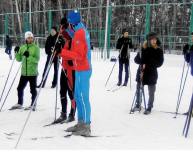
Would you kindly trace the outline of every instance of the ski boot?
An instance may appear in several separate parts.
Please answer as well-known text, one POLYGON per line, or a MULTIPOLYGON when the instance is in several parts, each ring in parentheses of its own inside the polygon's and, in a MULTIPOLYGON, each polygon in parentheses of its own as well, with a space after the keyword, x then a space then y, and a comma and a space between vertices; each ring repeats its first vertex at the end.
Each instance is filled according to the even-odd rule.
POLYGON ((55 88, 56 86, 56 84, 52 84, 51 88, 55 88))
POLYGON ((37 110, 36 109, 35 105, 33 108, 31 107, 33 106, 29 106, 29 107, 24 108, 24 110, 27 110, 25 111, 33 109, 31 110, 33 111, 37 110))
POLYGON ((70 115, 69 114, 67 121, 66 119, 66 123, 69 123, 75 121, 75 120, 74 116, 70 115))
POLYGON ((121 82, 119 82, 118 81, 117 86, 121 86, 121 82))
POLYGON ((72 133, 74 135, 79 136, 83 136, 87 137, 91 135, 91 131, 90 124, 86 124, 84 123, 79 129, 79 130, 72 133))
POLYGON ((147 108, 144 113, 145 115, 149 115, 151 112, 151 108, 147 108))
POLYGON ((80 130, 81 130, 81 129, 84 124, 81 120, 80 122, 79 122, 74 126, 70 127, 66 129, 66 132, 76 132, 80 130))
POLYGON ((125 81, 123 85, 124 86, 125 86, 126 88, 127 84, 125 81))
POLYGON ((23 108, 21 104, 17 104, 13 106, 8 110, 12 110, 21 109, 23 108))
POLYGON ((54 123, 62 123, 66 121, 67 117, 66 118, 66 113, 62 112, 61 113, 61 114, 59 118, 54 121, 54 123))
POLYGON ((135 113, 133 112, 139 111, 140 113, 141 109, 141 106, 137 104, 138 105, 134 105, 136 106, 130 111, 132 112, 135 113))

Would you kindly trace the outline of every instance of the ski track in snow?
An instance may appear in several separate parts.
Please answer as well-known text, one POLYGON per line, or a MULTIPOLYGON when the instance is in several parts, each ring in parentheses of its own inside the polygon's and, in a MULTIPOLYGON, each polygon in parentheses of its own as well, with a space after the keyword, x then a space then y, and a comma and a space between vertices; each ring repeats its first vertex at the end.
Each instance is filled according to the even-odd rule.
MULTIPOLYGON (((64 130, 68 127, 75 124, 75 122, 69 124, 55 125, 47 127, 42 127, 47 124, 48 124, 54 120, 55 96, 55 89, 50 89, 51 85, 53 73, 53 66, 50 72, 46 86, 41 92, 40 96, 37 102, 37 111, 32 113, 21 140, 17 148, 26 149, 99 149, 193 149, 193 123, 190 127, 188 139, 186 139, 182 136, 182 132, 185 121, 185 116, 180 115, 174 120, 174 114, 169 114, 158 111, 166 111, 175 112, 176 103, 180 80, 183 63, 183 56, 173 55, 165 55, 165 60, 164 64, 159 70, 159 78, 156 91, 154 108, 152 114, 147 116, 143 114, 143 110, 139 113, 129 114, 135 91, 136 82, 135 81, 137 66, 133 61, 135 53, 131 53, 131 65, 132 87, 130 90, 130 84, 126 87, 122 87, 115 91, 106 91, 109 89, 114 88, 117 82, 118 72, 118 62, 115 68, 107 86, 105 87, 104 85, 114 63, 108 60, 104 61, 99 59, 100 54, 96 51, 93 51, 92 57, 93 73, 91 80, 91 86, 90 97, 92 109, 92 134, 95 136, 101 136, 96 138, 88 138, 72 136, 68 139, 63 137, 68 134, 64 130)), ((18 76, 10 94, 0 115, 0 148, 7 149, 13 149, 16 143, 29 111, 19 110, 9 111, 8 109, 17 102, 17 87, 19 80, 18 76)), ((2 48, 0 50, 0 63, 1 67, 0 72, 0 92, 1 94, 11 63, 2 48)), ((192 78, 189 74, 183 96, 179 111, 182 113, 187 111, 191 96, 193 84, 192 78)), ((40 82, 46 58, 43 48, 41 50, 41 58, 39 66, 39 72, 38 83, 40 82)), ((28 106, 31 101, 31 96, 29 86, 26 87, 24 98, 24 107, 28 106)), ((11 78, 13 78, 19 64, 20 63, 15 63, 11 78)), ((57 117, 60 113, 60 104, 59 93, 58 95, 58 102, 57 117)), ((117 55, 118 54, 113 52, 111 56, 117 55)), ((147 89, 145 86, 145 91, 147 95, 147 89)), ((5 96, 8 86, 4 95, 5 96)), ((148 98, 146 95, 146 101, 148 98)))

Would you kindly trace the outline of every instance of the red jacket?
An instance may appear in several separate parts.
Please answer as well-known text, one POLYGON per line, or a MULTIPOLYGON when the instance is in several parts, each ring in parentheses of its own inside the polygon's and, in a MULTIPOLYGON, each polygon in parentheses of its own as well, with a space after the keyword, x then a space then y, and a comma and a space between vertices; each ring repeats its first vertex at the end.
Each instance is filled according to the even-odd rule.
MULTIPOLYGON (((62 58, 62 66, 65 71, 65 73, 68 79, 68 84, 70 87, 70 89, 73 89, 74 84, 73 79, 73 70, 75 70, 74 67, 74 63, 73 63, 71 59, 71 61, 67 60, 64 60, 64 58, 62 58), (69 62, 71 62, 71 65, 69 65, 69 62)), ((68 33, 64 30, 61 32, 63 37, 65 40, 65 44, 64 48, 68 50, 70 49, 70 45, 69 47, 71 39, 71 38, 68 33)))
MULTIPOLYGON (((62 67, 66 70, 75 70, 74 63, 73 61, 71 66, 70 64, 69 66, 69 62, 72 62, 69 60, 65 60, 63 57, 62 59, 62 67)), ((70 52, 68 49, 69 49, 69 45, 70 41, 68 40, 66 40, 65 46, 62 48, 68 50, 70 52)))
POLYGON ((79 71, 83 71, 91 69, 90 68, 89 62, 87 58, 88 48, 86 38, 86 34, 84 30, 84 29, 81 28, 75 32, 74 37, 72 40, 71 49, 70 51, 65 47, 62 49, 61 56, 64 60, 73 60, 75 70, 79 71))

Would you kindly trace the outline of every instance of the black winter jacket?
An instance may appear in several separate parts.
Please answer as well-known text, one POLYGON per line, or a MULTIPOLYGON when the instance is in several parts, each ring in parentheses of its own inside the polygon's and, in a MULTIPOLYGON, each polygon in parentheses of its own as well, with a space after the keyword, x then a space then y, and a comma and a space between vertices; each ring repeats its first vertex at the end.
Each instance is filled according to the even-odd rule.
POLYGON ((46 42, 45 47, 45 51, 47 55, 51 55, 52 53, 52 49, 51 51, 52 47, 54 47, 58 34, 54 35, 55 36, 50 35, 48 36, 46 42))
MULTIPOLYGON (((140 57, 140 53, 138 53, 134 60, 136 61, 134 62, 140 65, 142 65, 144 64, 146 65, 144 70, 143 77, 143 82, 142 80, 143 85, 155 85, 157 83, 158 75, 157 68, 161 67, 164 61, 164 59, 163 50, 160 48, 155 49, 151 47, 147 47, 149 48, 143 49, 141 51, 141 59, 140 57)), ((136 81, 139 82, 140 82, 140 75, 141 69, 139 65, 139 67, 137 71, 136 81)))
POLYGON ((130 52, 129 52, 128 48, 132 48, 133 47, 132 44, 132 40, 130 38, 126 38, 122 37, 120 38, 119 38, 116 45, 116 49, 119 49, 120 51, 119 60, 124 63, 129 61, 130 56, 130 52))
POLYGON ((6 47, 8 48, 12 48, 12 40, 10 38, 6 38, 6 47))

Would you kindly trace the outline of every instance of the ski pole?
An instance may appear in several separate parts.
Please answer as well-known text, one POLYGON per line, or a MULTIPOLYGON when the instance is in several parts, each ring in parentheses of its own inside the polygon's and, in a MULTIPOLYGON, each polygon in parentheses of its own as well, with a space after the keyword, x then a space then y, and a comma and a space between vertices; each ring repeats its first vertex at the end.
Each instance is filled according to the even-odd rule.
POLYGON ((132 112, 132 110, 134 106, 136 97, 137 96, 137 92, 136 90, 133 100, 130 111, 130 115, 132 112))
POLYGON ((105 88, 106 87, 111 76, 117 62, 117 59, 113 66, 107 80, 105 84, 105 88))
POLYGON ((14 60, 12 62, 8 75, 5 82, 4 87, 1 94, 0 101, 1 102, 4 92, 6 87, 11 73, 14 63, 16 59, 14 57, 14 60))
MULTIPOLYGON (((5 82, 4 87, 1 94, 0 101, 1 102, 4 92, 6 87, 11 73, 14 63, 16 59, 15 56, 14 58, 11 65, 10 69, 8 73, 8 75, 5 82)), ((17 41, 17 46, 19 43, 17 39, 17 41)), ((16 36, 16 38, 17 38, 17 37, 16 36)))
MULTIPOLYGON (((184 73, 185 67, 185 61, 184 59, 184 64, 183 65, 181 77, 179 90, 178 95, 176 109, 176 114, 177 112, 177 108, 179 103, 179 99, 181 91, 181 87, 183 82, 184 73)), ((175 118, 175 117, 174 116, 174 118, 175 118)))
POLYGON ((74 94, 73 91, 73 87, 69 79, 68 78, 67 74, 65 70, 62 65, 61 61, 59 61, 59 63, 62 68, 61 70, 63 71, 67 79, 69 86, 69 87, 73 94, 74 94))
POLYGON ((6 96, 0 109, 0 113, 1 112, 4 105, 10 92, 15 81, 20 69, 22 65, 20 65, 20 67, 18 69, 14 78, 8 91, 6 96))
MULTIPOLYGON (((56 121, 57 113, 57 109, 58 95, 58 80, 57 78, 56 91, 56 96, 55 109, 55 116, 54 121, 56 121)), ((59 70, 59 60, 58 62, 59 58, 57 56, 57 66, 59 70)), ((57 70, 57 72, 58 72, 58 71, 57 70)))
POLYGON ((147 109, 146 106, 146 101, 145 97, 144 86, 142 84, 142 96, 144 100, 144 105, 145 111, 147 109))
MULTIPOLYGON (((180 106, 182 97, 186 82, 189 70, 189 63, 188 66, 184 81, 184 84, 183 81, 180 85, 180 90, 182 91, 179 92, 177 104, 176 108, 176 112, 174 118, 176 118, 178 114, 179 106, 180 106)), ((184 74, 183 73, 183 75, 184 75, 184 74)))
POLYGON ((130 64, 130 60, 129 63, 129 71, 130 83, 130 90, 132 88, 131 83, 131 71, 130 64))
POLYGON ((188 133, 191 120, 193 107, 193 93, 192 96, 189 108, 188 115, 186 117, 185 124, 183 130, 183 134, 186 138, 188 134, 188 133))
MULTIPOLYGON (((43 84, 45 80, 46 83, 46 80, 51 68, 50 65, 51 67, 52 65, 52 63, 56 54, 55 52, 55 48, 57 43, 59 39, 60 33, 61 35, 61 30, 62 26, 61 26, 57 37, 53 48, 52 49, 52 53, 48 63, 48 65, 44 76, 43 76, 42 80, 43 84), (50 67, 49 69, 48 67, 49 67, 50 67)), ((43 85, 40 85, 41 88, 43 85)))
POLYGON ((121 50, 118 55, 118 57, 117 57, 115 62, 113 66, 109 75, 105 84, 105 88, 106 87, 111 76, 113 71, 114 71, 114 69, 120 54, 121 54, 124 44, 123 44, 121 48, 121 50))

